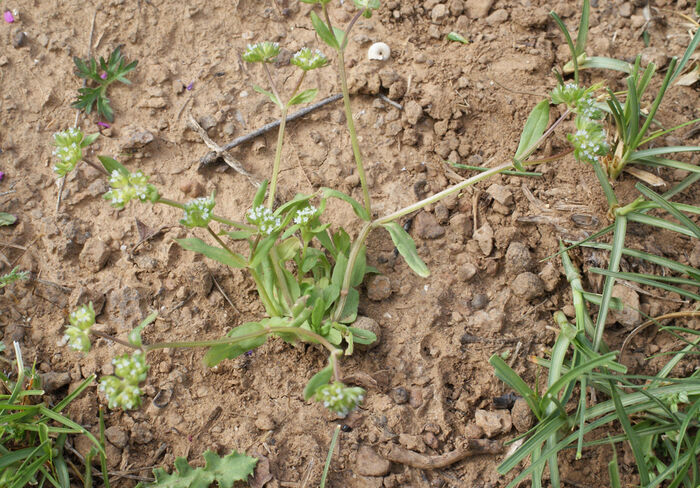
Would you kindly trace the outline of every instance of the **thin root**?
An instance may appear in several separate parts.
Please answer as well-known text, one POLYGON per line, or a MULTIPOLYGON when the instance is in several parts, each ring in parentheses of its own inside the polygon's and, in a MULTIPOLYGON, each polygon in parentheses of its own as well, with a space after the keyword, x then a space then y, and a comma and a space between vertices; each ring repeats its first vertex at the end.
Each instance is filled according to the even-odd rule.
POLYGON ((462 446, 452 451, 439 455, 430 456, 417 453, 392 444, 389 449, 383 456, 387 460, 420 469, 428 470, 445 468, 468 457, 484 454, 498 454, 503 452, 503 444, 499 441, 494 441, 486 439, 468 439, 462 446))

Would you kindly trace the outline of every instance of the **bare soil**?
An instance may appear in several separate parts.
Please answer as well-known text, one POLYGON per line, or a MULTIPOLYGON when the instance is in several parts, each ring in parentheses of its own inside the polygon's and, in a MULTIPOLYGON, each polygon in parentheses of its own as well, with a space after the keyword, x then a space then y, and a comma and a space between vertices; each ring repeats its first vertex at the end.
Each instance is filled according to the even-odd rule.
MULTIPOLYGON (((76 111, 69 107, 82 83, 74 74, 72 56, 87 57, 92 17, 96 14, 92 54, 105 56, 119 44, 127 60, 139 59, 132 86, 113 86, 109 93, 117 119, 110 129, 98 126, 95 114, 79 119, 84 132, 102 132, 89 157, 104 153, 150 175, 165 196, 182 201, 217 191, 217 213, 241 220, 256 190, 249 180, 219 161, 202 167, 199 160, 210 151, 186 123, 191 113, 219 145, 277 119, 276 108, 251 85, 267 85, 258 66, 245 65, 239 57, 249 42, 273 40, 284 46, 273 76, 289 91, 297 79, 288 57, 302 46, 322 47, 309 22, 310 5, 293 0, 154 0, 101 2, 8 0, 0 8, 19 10, 15 23, 0 25, 0 131, 0 210, 17 215, 17 225, 0 228, 3 273, 16 264, 37 278, 8 288, 1 295, 0 334, 6 344, 19 340, 26 360, 60 379, 46 399, 55 402, 91 374, 111 374, 110 359, 123 348, 99 339, 87 357, 57 345, 70 309, 91 299, 99 310, 98 321, 107 330, 122 337, 153 309, 161 313, 145 335, 147 341, 217 338, 238 324, 264 316, 251 277, 180 249, 172 238, 187 236, 174 209, 134 203, 118 212, 100 198, 108 186, 99 173, 85 164, 68 177, 57 212, 58 184, 52 169, 52 133, 73 125, 76 111), (18 32, 26 33, 23 45, 15 48, 18 32), (152 230, 161 233, 141 243, 152 230)), ((572 316, 571 296, 558 260, 540 261, 557 250, 559 238, 582 238, 609 223, 605 201, 591 169, 568 157, 539 167, 540 178, 496 177, 413 218, 411 232, 432 274, 426 279, 417 278, 396 254, 388 234, 371 234, 367 258, 389 281, 365 284, 379 302, 362 295, 360 312, 381 325, 380 344, 343 360, 346 377, 369 391, 361 410, 340 421, 301 397, 304 384, 326 361, 322 350, 271 340, 251 354, 207 370, 202 364, 203 350, 166 350, 149 354, 150 370, 143 407, 133 412, 107 411, 106 422, 112 436, 107 451, 116 486, 133 486, 139 477, 149 477, 153 466, 170 466, 178 455, 197 465, 208 448, 224 454, 234 449, 258 456, 272 477, 265 487, 317 486, 335 424, 344 424, 328 480, 331 487, 501 487, 514 477, 495 472, 505 454, 476 456, 432 472, 382 460, 390 444, 431 455, 451 451, 466 438, 486 436, 475 417, 480 408, 511 418, 493 399, 509 392, 494 376, 487 358, 508 351, 515 370, 534 385, 536 370, 527 356, 544 354, 555 338, 551 313, 561 309, 572 316), (513 279, 527 270, 531 281, 513 279)), ((511 158, 530 110, 556 85, 550 69, 569 60, 567 46, 547 12, 554 9, 575 32, 579 2, 531 0, 386 1, 371 19, 361 19, 353 31, 347 57, 353 107, 377 215, 385 214, 447 187, 471 173, 453 169, 446 161, 492 167, 511 158), (368 45, 379 40, 392 47, 389 61, 368 61, 368 45), (444 39, 453 30, 472 41, 466 46, 444 39), (400 110, 376 96, 381 93, 404 107, 400 110)), ((361 198, 341 102, 335 102, 289 125, 283 154, 282 197, 331 185, 361 198)), ((691 15, 690 1, 652 0, 649 48, 641 39, 643 2, 622 2, 593 1, 588 54, 631 60, 638 53, 664 67, 671 55, 681 56, 689 41, 687 22, 677 14, 691 15)), ((563 477, 571 486, 606 487, 609 448, 588 451, 582 461, 564 455, 563 477)), ((276 137, 275 130, 229 153, 258 179, 269 178, 276 137)), ((700 99, 697 87, 673 87, 658 118, 668 127, 700 116, 700 99)), ((662 232, 633 236, 630 244, 688 263, 693 243, 662 232)), ((95 431, 103 399, 93 386, 66 410, 74 420, 95 431)), ((643 357, 674 345, 649 329, 635 340, 630 361, 640 368, 655 367, 643 357)), ((689 306, 676 298, 634 289, 644 312, 652 315, 689 306)), ((313 71, 305 83, 324 97, 341 91, 334 68, 313 71)), ((346 205, 332 205, 325 218, 356 235, 360 225, 346 205)), ((575 251, 576 263, 585 268, 607 265, 605 252, 575 251)), ((613 89, 622 89, 621 76, 595 71, 583 74, 587 85, 608 78, 613 89)), ((615 187, 625 203, 635 197, 633 176, 624 175, 615 187)), ((564 126, 548 143, 542 155, 556 154, 567 148, 564 126)), ((331 10, 336 25, 346 24, 355 11, 351 1, 331 10)), ((665 140, 700 145, 699 132, 689 127, 665 140)), ((618 345, 631 327, 612 324, 607 340, 618 345)), ((620 452, 627 483, 636 481, 632 457, 620 452)), ((663 171, 658 175, 672 185, 683 173, 663 171)), ((494 438, 511 440, 518 432, 508 427, 494 438)), ((693 188, 679 200, 699 204, 693 188)), ((71 440, 78 452, 90 447, 80 438, 71 440)), ((624 260, 623 267, 638 270, 641 263, 624 260)), ((586 287, 600 292, 600 281, 590 280, 586 287)))

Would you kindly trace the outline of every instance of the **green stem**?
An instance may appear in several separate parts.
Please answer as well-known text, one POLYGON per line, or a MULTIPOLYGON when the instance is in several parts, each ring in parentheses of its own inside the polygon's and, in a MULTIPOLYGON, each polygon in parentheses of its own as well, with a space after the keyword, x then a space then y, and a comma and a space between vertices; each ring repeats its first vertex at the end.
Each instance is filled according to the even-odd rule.
POLYGON ((593 164, 594 171, 600 183, 606 197, 608 204, 611 209, 618 205, 618 201, 610 183, 607 175, 598 161, 593 164))
POLYGON ((344 63, 344 50, 338 50, 338 66, 341 83, 346 120, 351 139, 351 143, 355 161, 362 188, 365 209, 371 218, 371 202, 364 169, 362 156, 359 145, 350 103, 350 100, 344 63))
POLYGON ((281 314, 269 295, 259 275, 255 269, 249 268, 251 274, 256 284, 257 289, 260 297, 269 315, 278 317, 282 315, 281 314))
POLYGON ((279 264, 280 258, 276 247, 274 245, 270 250, 270 258, 276 278, 282 291, 282 294, 286 302, 288 311, 291 311, 292 306, 294 304, 288 287, 286 281, 285 276, 282 271, 279 264))
POLYGON ((326 484, 326 481, 332 458, 333 453, 339 434, 341 427, 339 423, 335 429, 332 438, 325 464, 320 483, 320 488, 325 488, 326 484))
MULTIPOLYGON (((256 227, 245 224, 239 223, 213 214, 212 219, 213 220, 226 225, 244 230, 249 230, 253 231, 257 229, 256 227)), ((160 203, 180 209, 184 211, 185 205, 179 202, 169 199, 162 197, 160 197, 156 203, 160 203)))
POLYGON ((344 52, 348 42, 349 38, 349 34, 351 30, 359 18, 363 15, 366 10, 359 10, 350 22, 347 27, 344 34, 342 41, 340 45, 340 50, 344 52))
POLYGON ((342 287, 338 302, 333 315, 333 321, 337 322, 340 318, 345 305, 351 284, 352 272, 358 255, 367 237, 374 226, 372 222, 367 222, 360 231, 360 233, 353 243, 350 252, 343 279, 342 287))
POLYGON ((277 144, 274 162, 272 178, 271 177, 270 187, 268 195, 267 207, 271 210, 274 203, 276 189, 281 160, 284 134, 288 109, 285 105, 281 111, 281 117, 278 135, 277 144))

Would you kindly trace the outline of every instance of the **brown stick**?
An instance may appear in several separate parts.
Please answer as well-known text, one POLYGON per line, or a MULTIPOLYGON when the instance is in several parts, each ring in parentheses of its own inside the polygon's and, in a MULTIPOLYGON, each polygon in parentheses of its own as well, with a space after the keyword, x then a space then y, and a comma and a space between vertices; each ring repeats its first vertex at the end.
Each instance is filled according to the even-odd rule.
POLYGON ((383 456, 387 460, 420 469, 428 470, 445 468, 468 457, 484 454, 498 454, 503 452, 503 444, 499 441, 494 441, 486 439, 468 439, 461 446, 454 450, 443 454, 430 456, 417 453, 392 444, 389 450, 383 456))

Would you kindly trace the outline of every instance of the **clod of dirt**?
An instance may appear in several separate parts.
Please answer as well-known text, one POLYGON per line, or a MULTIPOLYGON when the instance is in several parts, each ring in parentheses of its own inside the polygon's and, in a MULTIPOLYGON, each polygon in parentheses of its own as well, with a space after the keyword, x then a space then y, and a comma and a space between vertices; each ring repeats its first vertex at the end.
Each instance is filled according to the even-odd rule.
MULTIPOLYGON (((122 456, 122 450, 110 443, 105 443, 104 447, 106 456, 107 464, 109 468, 114 469, 120 464, 122 456)), ((74 439, 74 446, 77 451, 84 456, 86 456, 94 446, 93 442, 85 435, 80 435, 74 439)), ((93 465, 99 465, 100 460, 100 456, 93 456, 93 465)))
POLYGON ((489 303, 489 299, 487 295, 482 293, 476 293, 472 299, 471 303, 471 307, 476 310, 481 310, 487 307, 488 303, 489 303))
POLYGON ((49 372, 40 374, 41 382, 41 388, 47 392, 52 392, 70 383, 71 379, 70 373, 66 372, 49 372))
POLYGON ((416 409, 420 408, 423 404, 423 388, 416 386, 409 388, 409 403, 412 408, 416 409))
POLYGON ((188 265, 183 274, 183 284, 190 290, 199 296, 207 296, 213 288, 213 280, 208 267, 204 262, 198 261, 188 265))
POLYGON ((523 272, 531 271, 534 263, 528 246, 520 242, 511 242, 506 252, 505 259, 505 267, 507 274, 516 275, 523 272))
POLYGON ((205 190, 204 186, 201 182, 188 179, 179 186, 180 190, 187 195, 193 198, 201 197, 205 194, 205 190))
POLYGON ((265 431, 269 431, 274 430, 275 426, 274 420, 268 415, 262 414, 256 418, 255 423, 255 427, 260 430, 265 431))
POLYGON ((94 273, 98 272, 106 265, 110 255, 111 250, 107 244, 98 238, 89 238, 86 242, 80 254, 80 259, 81 263, 85 264, 88 270, 94 273))
POLYGON ((14 350, 12 346, 12 342, 21 342, 25 336, 26 328, 16 323, 10 323, 5 329, 3 338, 6 346, 6 350, 11 354, 14 354, 14 350))
POLYGON ((512 427, 511 413, 507 410, 497 410, 493 412, 481 409, 477 409, 475 413, 475 419, 476 425, 482 429, 488 438, 492 438, 500 434, 509 432, 512 427))
POLYGON ((425 432, 422 437, 423 442, 429 447, 434 450, 437 450, 439 447, 439 442, 436 436, 431 432, 425 432))
POLYGON ((690 255, 689 260, 690 264, 695 267, 700 267, 700 241, 697 241, 690 255))
POLYGON ((26 43, 27 39, 27 35, 24 31, 18 30, 13 34, 12 41, 12 43, 13 47, 17 49, 23 47, 26 43))
POLYGON ((470 263, 466 263, 457 270, 457 276, 460 281, 466 282, 472 279, 476 274, 478 270, 474 264, 470 263))
POLYGON ((391 463, 377 454, 370 446, 363 445, 358 450, 356 458, 356 474, 363 476, 370 476, 377 477, 384 476, 389 473, 391 463))
POLYGON ((621 284, 617 284, 613 286, 612 296, 620 299, 623 303, 623 311, 612 311, 609 315, 609 321, 616 321, 624 326, 633 327, 641 323, 640 302, 638 293, 627 286, 621 284))
POLYGON ((147 444, 153 440, 153 434, 146 422, 139 422, 134 424, 131 431, 131 438, 135 444, 147 444))
POLYGON ((525 272, 518 275, 513 281, 511 285, 514 294, 528 301, 541 296, 545 293, 544 284, 538 276, 531 272, 525 272))
POLYGON ((391 390, 390 396, 394 402, 398 405, 404 404, 408 402, 409 398, 409 394, 407 390, 403 387, 397 387, 391 390))
POLYGON ((392 293, 391 283, 388 277, 383 275, 372 275, 367 281, 366 287, 368 299, 375 301, 381 301, 389 298, 392 293))
POLYGON ((437 221, 441 225, 447 224, 449 217, 449 211, 447 207, 442 203, 438 203, 435 207, 433 212, 437 221))
POLYGON ((494 0, 466 0, 465 5, 466 10, 468 15, 471 19, 480 19, 486 17, 488 13, 494 2, 494 0))
POLYGON ((413 100, 411 100, 405 104, 404 110, 403 117, 406 122, 411 125, 416 125, 423 115, 423 110, 420 104, 413 100))
POLYGON ((466 428, 465 435, 470 439, 477 439, 481 438, 485 435, 483 429, 474 422, 469 422, 466 428))
POLYGON ((507 206, 512 206, 514 203, 514 198, 511 190, 504 186, 499 184, 492 184, 487 190, 487 192, 494 200, 502 205, 507 206))
POLYGON ((149 131, 143 128, 131 125, 124 128, 124 135, 126 138, 126 142, 121 147, 121 151, 134 151, 142 148, 154 140, 154 135, 149 131))
POLYGON ((629 18, 632 14, 634 10, 634 7, 631 2, 624 2, 619 8, 619 15, 624 18, 629 18))
POLYGON ((405 448, 412 451, 423 453, 426 451, 425 444, 421 436, 401 433, 398 440, 399 444, 405 448))
POLYGON ((499 9, 495 11, 485 19, 486 23, 491 26, 495 26, 503 23, 507 21, 509 16, 508 12, 504 9, 499 9))
POLYGON ((122 429, 115 425, 116 426, 111 426, 105 429, 105 436, 110 443, 117 447, 122 449, 125 448, 128 443, 129 438, 127 433, 122 429))
POLYGON ((356 344, 355 348, 361 351, 367 351, 372 349, 376 347, 379 343, 381 339, 381 328, 377 322, 373 319, 369 317, 363 316, 358 316, 356 320, 352 325, 352 327, 360 329, 369 331, 375 334, 377 340, 371 344, 366 345, 360 344, 356 344))
POLYGON ((490 225, 487 223, 481 227, 474 232, 473 237, 477 242, 480 249, 485 256, 489 256, 493 250, 493 241, 494 235, 493 230, 490 225))
POLYGON ((445 230, 438 222, 434 215, 426 212, 421 212, 416 217, 414 221, 414 227, 418 236, 423 239, 435 239, 444 236, 445 230))
POLYGON ((444 20, 448 12, 447 6, 444 4, 438 4, 431 10, 431 19, 433 23, 441 24, 444 20))
POLYGON ((542 270, 538 275, 542 279, 546 291, 551 292, 555 290, 559 282, 561 275, 558 269, 552 262, 548 262, 542 270))
POLYGON ((216 127, 217 123, 218 123, 215 117, 211 115, 206 115, 202 117, 198 121, 200 125, 205 131, 207 131, 215 127, 216 127))
POLYGON ((459 236, 467 237, 471 236, 473 229, 472 220, 466 214, 462 213, 457 213, 450 218, 449 223, 450 228, 454 230, 459 236))
POLYGON ((119 319, 122 324, 130 326, 141 321, 145 316, 147 309, 147 301, 143 290, 127 286, 121 290, 113 290, 110 294, 108 302, 112 303, 116 303, 120 314, 119 319))
POLYGON ((524 398, 517 398, 511 410, 511 416, 513 425, 519 433, 528 431, 532 426, 534 422, 534 416, 527 402, 524 398))

